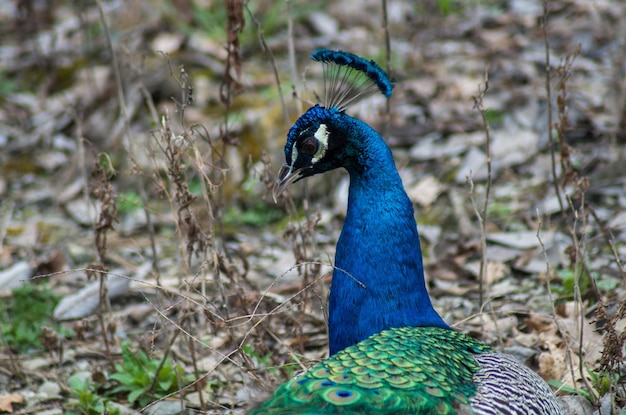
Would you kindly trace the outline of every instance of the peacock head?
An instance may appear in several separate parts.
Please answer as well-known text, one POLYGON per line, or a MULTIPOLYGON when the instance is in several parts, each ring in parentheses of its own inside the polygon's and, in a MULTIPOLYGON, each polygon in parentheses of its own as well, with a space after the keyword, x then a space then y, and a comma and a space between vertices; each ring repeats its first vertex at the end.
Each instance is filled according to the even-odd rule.
POLYGON ((318 49, 312 53, 311 59, 324 64, 323 78, 324 84, 323 104, 313 106, 300 117, 289 131, 285 148, 286 163, 280 169, 274 189, 274 199, 284 191, 290 184, 307 177, 339 167, 344 166, 354 152, 354 148, 350 147, 351 129, 355 127, 354 119, 345 113, 346 108, 379 91, 387 97, 391 97, 393 86, 387 75, 376 63, 347 52, 318 49))

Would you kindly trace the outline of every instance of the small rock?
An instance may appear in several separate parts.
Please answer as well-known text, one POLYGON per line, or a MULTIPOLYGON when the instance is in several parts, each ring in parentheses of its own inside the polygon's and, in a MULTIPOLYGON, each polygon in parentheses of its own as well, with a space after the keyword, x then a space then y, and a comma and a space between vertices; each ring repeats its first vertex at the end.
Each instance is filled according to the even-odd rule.
POLYGON ((29 263, 25 261, 21 261, 14 264, 10 267, 0 272, 0 290, 9 290, 20 286, 25 283, 27 283, 32 274, 33 270, 29 263))
POLYGON ((531 348, 518 345, 508 347, 504 348, 504 353, 512 357, 519 362, 525 365, 527 361, 533 357, 537 353, 531 348))
MULTIPOLYGON (((535 248, 539 246, 540 242, 535 231, 526 231, 522 232, 490 233, 487 237, 488 241, 509 247, 525 250, 535 248)), ((547 244, 552 241, 553 233, 547 232, 542 235, 543 244, 547 244)))
POLYGON ((469 139, 461 140, 459 136, 453 136, 445 141, 441 140, 440 134, 434 133, 420 138, 416 144, 410 149, 410 156, 412 160, 421 161, 444 159, 459 155, 467 150, 469 139))
POLYGON ((338 24, 336 20, 332 17, 325 13, 320 11, 315 11, 310 13, 308 17, 309 21, 316 31, 320 34, 331 38, 335 36, 338 32, 338 24))
POLYGON ((564 414, 592 414, 594 409, 593 405, 587 400, 581 396, 575 395, 568 395, 564 396, 560 396, 558 399, 560 403, 564 410, 564 414))
POLYGON ((595 415, 616 414, 618 410, 614 411, 613 410, 613 403, 611 394, 609 393, 600 398, 600 408, 592 413, 595 415))
POLYGON ((155 306, 151 304, 136 304, 128 306, 126 314, 130 317, 133 322, 138 323, 145 321, 149 314, 155 311, 155 306))
POLYGON ((60 393, 61 389, 58 383, 54 382, 46 381, 39 387, 39 393, 42 397, 44 401, 45 400, 60 398, 60 393))
POLYGON ((36 412, 40 415, 59 415, 63 414, 63 413, 62 409, 58 408, 52 408, 54 409, 50 409, 36 412))
POLYGON ((162 52, 167 54, 171 54, 179 51, 180 47, 184 40, 183 34, 175 33, 164 32, 157 35, 151 43, 151 50, 156 51, 162 52))
MULTIPOLYGON (((60 320, 71 320, 85 317, 93 313, 96 309, 99 303, 100 281, 94 281, 74 294, 64 297, 55 309, 53 314, 55 319, 60 320)), ((107 294, 108 298, 112 299, 121 295, 128 291, 130 282, 129 278, 115 275, 109 275, 106 280, 107 294)))
POLYGON ((149 415, 180 415, 187 414, 187 409, 186 411, 185 405, 178 401, 165 400, 156 402, 148 407, 142 414, 149 415))
POLYGON ((49 151, 41 154, 36 157, 36 161, 37 165, 43 167, 46 171, 51 172, 68 163, 68 156, 64 152, 58 151, 49 151))
POLYGON ((80 199, 76 199, 68 203, 64 206, 70 217, 77 223, 84 226, 91 226, 95 223, 98 213, 100 210, 100 206, 95 206, 101 202, 87 202, 82 198, 80 199))
POLYGON ((486 157, 485 153, 475 147, 471 147, 464 157, 462 163, 457 172, 455 179, 456 183, 465 183, 469 176, 474 182, 484 180, 487 176, 486 161, 486 157))

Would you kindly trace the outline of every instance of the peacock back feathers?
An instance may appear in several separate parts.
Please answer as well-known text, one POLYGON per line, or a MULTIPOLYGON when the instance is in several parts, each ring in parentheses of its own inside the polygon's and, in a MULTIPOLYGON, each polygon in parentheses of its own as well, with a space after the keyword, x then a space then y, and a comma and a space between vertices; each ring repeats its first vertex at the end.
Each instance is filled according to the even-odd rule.
POLYGON ((492 352, 488 346, 461 333, 446 329, 430 327, 405 327, 386 330, 339 352, 283 385, 277 390, 273 397, 251 413, 258 415, 286 413, 311 414, 455 414, 460 407, 467 406, 478 389, 474 378, 480 367, 474 355, 492 352))

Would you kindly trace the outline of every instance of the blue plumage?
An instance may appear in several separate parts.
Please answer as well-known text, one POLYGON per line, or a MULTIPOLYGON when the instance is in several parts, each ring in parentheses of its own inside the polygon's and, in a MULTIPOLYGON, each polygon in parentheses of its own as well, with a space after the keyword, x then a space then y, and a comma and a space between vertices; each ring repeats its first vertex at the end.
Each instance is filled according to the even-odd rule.
POLYGON ((367 60, 354 54, 342 51, 334 51, 327 49, 316 49, 311 55, 311 59, 315 61, 334 64, 340 66, 344 66, 364 74, 376 84, 382 94, 389 98, 392 94, 393 86, 384 70, 373 60, 367 60))
MULTIPOLYGON (((333 354, 373 334, 391 327, 424 326, 448 327, 432 307, 423 278, 422 258, 417 228, 414 217, 412 204, 403 189, 401 179, 397 171, 389 148, 372 128, 358 120, 332 109, 313 106, 296 124, 289 133, 288 142, 294 142, 300 135, 302 121, 314 120, 312 125, 316 128, 322 124, 332 126, 331 134, 350 134, 350 139, 338 148, 328 147, 329 156, 320 160, 309 173, 341 167, 345 168, 350 175, 350 183, 347 216, 337 246, 329 307, 330 353, 333 354)), ((300 160, 309 160, 304 155, 300 160)))
MULTIPOLYGON (((425 285, 419 237, 411 203, 404 189, 390 150, 383 140, 370 126, 344 113, 345 104, 365 95, 351 87, 352 100, 339 99, 326 83, 325 105, 312 107, 298 119, 288 134, 285 150, 286 163, 280 171, 275 190, 279 194, 290 184, 300 179, 341 167, 349 171, 350 181, 347 216, 337 245, 329 305, 329 344, 331 357, 278 389, 272 398, 255 410, 253 414, 366 414, 450 414, 457 413, 558 415, 563 412, 548 386, 534 372, 483 344, 451 329, 433 308, 425 285)), ((346 68, 363 74, 369 81, 383 92, 391 93, 391 85, 385 73, 374 63, 348 53, 322 50, 313 53, 313 59, 325 62, 332 67, 346 68)))

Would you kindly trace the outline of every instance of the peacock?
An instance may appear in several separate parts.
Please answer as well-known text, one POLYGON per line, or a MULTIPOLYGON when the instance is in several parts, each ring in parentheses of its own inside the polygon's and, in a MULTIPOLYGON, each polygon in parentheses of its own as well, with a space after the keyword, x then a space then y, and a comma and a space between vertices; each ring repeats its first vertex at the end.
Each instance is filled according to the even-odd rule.
POLYGON ((547 384, 533 371, 475 339, 454 330, 446 324, 433 307, 426 288, 419 237, 412 204, 405 191, 390 150, 379 134, 367 124, 346 114, 347 107, 380 90, 388 99, 392 93, 393 85, 385 72, 376 63, 347 52, 318 49, 310 57, 323 64, 324 90, 322 103, 309 108, 290 129, 285 147, 286 164, 281 167, 275 186, 275 197, 298 180, 341 167, 348 171, 350 179, 347 214, 337 245, 328 310, 330 357, 279 387, 269 399, 252 410, 253 414, 564 414, 557 399, 547 384))

